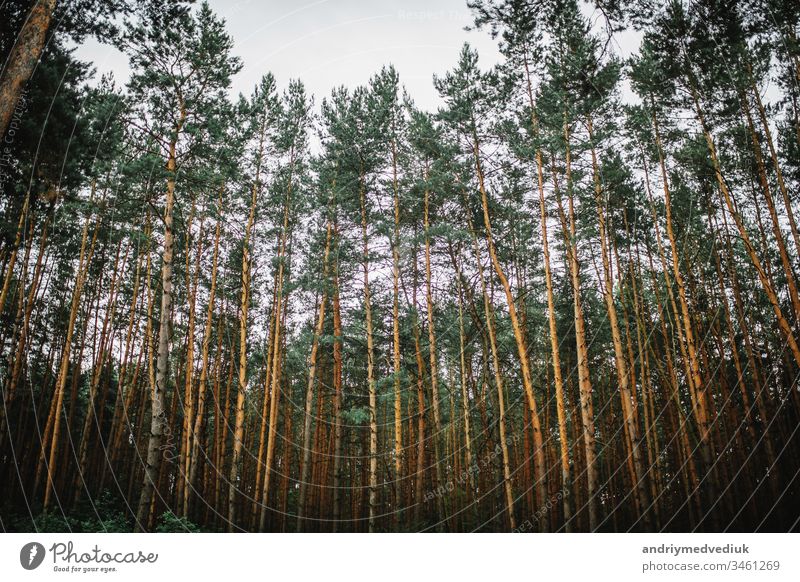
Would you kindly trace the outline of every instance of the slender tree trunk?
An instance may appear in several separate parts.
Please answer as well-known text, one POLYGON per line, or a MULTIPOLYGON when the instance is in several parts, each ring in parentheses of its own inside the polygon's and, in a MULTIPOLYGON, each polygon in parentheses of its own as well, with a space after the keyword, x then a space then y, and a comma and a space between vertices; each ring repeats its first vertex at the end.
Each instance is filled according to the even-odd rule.
MULTIPOLYGON (((466 502, 472 505, 474 511, 477 512, 474 497, 473 456, 473 450, 470 426, 470 407, 468 393, 468 377, 466 335, 464 320, 464 302, 465 304, 463 277, 456 255, 450 245, 449 252, 456 275, 458 294, 459 349, 459 367, 462 413, 463 411, 465 460, 466 472, 466 485, 468 493, 466 502)), ((458 255, 460 256, 460 249, 458 255)))
MULTIPOLYGON (((297 531, 301 532, 303 528, 303 519, 305 511, 308 482, 310 476, 311 452, 311 439, 312 409, 314 397, 314 387, 317 371, 317 355, 319 343, 319 339, 322 335, 324 326, 327 301, 327 290, 324 290, 319 305, 309 361, 309 372, 305 397, 305 401, 302 454, 301 461, 299 490, 297 506, 297 531)), ((332 235, 332 224, 328 222, 326 234, 326 240, 323 261, 323 285, 327 285, 328 264, 332 235)), ((322 395, 318 395, 318 401, 322 401, 322 395)), ((322 421, 318 414, 318 424, 322 421)))
POLYGON ((367 374, 369 405, 369 507, 368 529, 370 533, 375 532, 377 505, 377 487, 378 477, 377 470, 378 438, 377 415, 377 398, 374 368, 374 345, 372 319, 372 310, 369 283, 369 245, 365 187, 363 171, 359 181, 360 195, 361 223, 362 237, 364 298, 365 308, 365 319, 367 342, 367 374))
POLYGON ((20 215, 14 242, 11 251, 6 267, 2 290, 0 293, 0 314, 2 314, 4 309, 8 294, 16 263, 18 252, 25 229, 25 225, 29 217, 30 196, 26 195, 20 215))
MULTIPOLYGON (((148 530, 151 504, 154 498, 154 492, 161 466, 163 453, 161 449, 163 435, 166 424, 164 401, 167 386, 168 364, 171 334, 173 258, 174 247, 173 214, 175 199, 176 163, 176 140, 170 143, 167 165, 168 176, 165 207, 163 219, 164 225, 164 238, 162 254, 162 268, 161 279, 162 293, 160 311, 155 383, 152 393, 150 435, 148 441, 144 481, 141 492, 136 517, 136 531, 148 530)), ((176 135, 180 133, 185 119, 185 109, 181 106, 181 118, 178 124, 176 135)))
POLYGON ((241 290, 240 307, 238 382, 235 421, 234 444, 230 472, 230 484, 228 502, 228 525, 229 531, 233 531, 236 526, 236 494, 241 488, 239 482, 239 468, 243 444, 244 426, 244 411, 247 386, 247 338, 251 280, 250 251, 251 240, 255 217, 259 187, 257 170, 256 179, 252 187, 250 210, 245 230, 242 252, 241 290))
MULTIPOLYGON (((568 216, 564 211, 555 166, 552 168, 553 182, 568 262, 573 295, 574 322, 576 342, 578 377, 578 386, 587 480, 587 500, 589 523, 589 529, 594 532, 599 522, 598 510, 600 489, 599 478, 599 470, 596 461, 595 426, 593 405, 592 386, 589 372, 585 325, 581 297, 580 267, 576 237, 576 223, 575 218, 569 124, 565 112, 564 119, 565 161, 568 201, 568 216)), ((576 510, 581 510, 576 501, 576 510)), ((576 475, 580 474, 576 469, 576 475)))
MULTIPOLYGON (((141 293, 142 268, 145 261, 145 255, 149 255, 149 242, 146 250, 139 250, 138 254, 131 298, 130 311, 125 339, 125 345, 120 369, 117 393, 109 436, 110 458, 104 468, 101 476, 99 489, 103 490, 106 475, 108 470, 114 470, 119 456, 122 436, 125 430, 124 423, 129 423, 128 412, 132 404, 132 397, 135 392, 135 381, 127 382, 133 357, 134 329, 139 329, 140 322, 139 307, 139 300, 141 293)), ((149 239, 150 231, 149 212, 145 227, 145 238, 149 239)), ((138 360, 140 362, 145 349, 139 349, 138 360)), ((139 364, 137 363, 134 373, 135 378, 137 375, 139 364)))
POLYGON ((641 454, 641 446, 635 411, 635 384, 629 372, 623 349, 621 333, 614 299, 613 286, 608 248, 610 242, 607 235, 602 185, 594 141, 593 122, 591 115, 586 119, 591 152, 593 181, 598 218, 598 223, 603 271, 603 293, 606 305, 614 349, 616 370, 620 393, 623 421, 626 439, 630 446, 630 451, 632 470, 631 479, 637 511, 640 517, 644 517, 645 531, 649 527, 648 518, 645 513, 648 506, 645 475, 641 454))
MULTIPOLYGON (((194 416, 190 434, 187 437, 187 454, 184 467, 186 475, 182 512, 183 516, 188 517, 192 492, 193 492, 198 468, 200 464, 198 456, 200 445, 200 435, 202 430, 208 369, 209 352, 212 334, 213 316, 215 307, 220 236, 221 232, 221 218, 216 220, 211 276, 206 319, 201 350, 201 364, 198 382, 198 402, 197 411, 194 416)), ((222 196, 224 186, 220 188, 218 207, 218 212, 222 213, 222 196)))
MULTIPOLYGON (((78 470, 73 484, 74 498, 75 504, 79 501, 83 487, 88 487, 87 473, 89 457, 89 447, 93 431, 92 424, 96 425, 98 435, 100 435, 102 423, 97 420, 97 393, 102 374, 106 366, 107 344, 111 343, 107 339, 112 324, 118 290, 118 284, 122 276, 120 272, 120 255, 122 244, 121 239, 118 244, 110 281, 108 302, 104 316, 92 378, 90 385, 88 405, 80 441, 78 457, 78 470)), ((130 247, 127 247, 125 255, 121 262, 124 268, 130 247)))
MULTIPOLYGON (((544 189, 543 161, 541 148, 537 146, 535 156, 541 227, 541 235, 548 307, 548 317, 550 344, 556 396, 556 403, 559 428, 560 452, 560 458, 562 473, 562 484, 561 497, 566 532, 571 532, 571 511, 569 495, 570 468, 569 463, 569 447, 566 424, 566 407, 560 359, 557 329, 552 275, 551 270, 549 244, 547 230, 547 218, 544 189)), ((526 86, 532 126, 535 136, 539 135, 539 125, 528 57, 528 48, 526 44, 524 63, 526 86)))
POLYGON ((189 470, 188 470, 195 403, 194 386, 195 337, 196 317, 196 307, 198 283, 204 239, 203 220, 200 221, 193 275, 190 267, 191 247, 190 242, 192 221, 195 211, 195 203, 193 199, 192 210, 187 228, 186 264, 185 266, 189 308, 188 321, 187 325, 186 352, 183 404, 183 424, 181 432, 181 441, 179 457, 178 477, 176 487, 177 505, 177 512, 185 518, 184 508, 188 505, 185 499, 188 489, 189 470))
POLYGON ((557 418, 558 418, 562 480, 561 498, 564 515, 565 531, 570 532, 572 528, 571 517, 572 515, 569 496, 570 470, 569 451, 569 440, 567 432, 566 401, 561 366, 555 307, 555 301, 551 268, 547 224, 547 216, 544 193, 543 165, 541 151, 537 149, 536 158, 542 247, 548 310, 548 318, 550 345, 556 397, 557 418))
POLYGON ((472 222, 468 211, 466 212, 468 227, 472 235, 473 247, 483 299, 486 327, 486 332, 488 336, 490 347, 498 398, 498 423, 500 440, 499 444, 502 455, 502 468, 506 510, 510 529, 516 529, 516 522, 509 453, 507 444, 506 425, 507 423, 504 390, 499 353, 497 343, 494 314, 487 287, 480 250, 472 222))
POLYGON ((776 178, 783 200, 789 225, 795 246, 795 252, 800 255, 800 237, 788 189, 786 185, 779 161, 766 112, 761 99, 761 95, 753 77, 751 67, 748 62, 747 67, 748 77, 750 81, 750 86, 754 97, 762 128, 764 132, 776 178))
POLYGON ((773 234, 779 251, 779 255, 786 279, 790 298, 795 318, 800 317, 800 298, 786 243, 781 228, 780 220, 772 194, 761 149, 761 143, 755 128, 746 94, 742 93, 743 108, 752 142, 757 171, 761 188, 771 220, 773 234))
MULTIPOLYGON (((441 486, 444 482, 442 476, 441 466, 445 462, 440 455, 440 436, 442 432, 438 382, 438 374, 434 317, 434 308, 432 288, 431 248, 430 225, 430 189, 426 186, 424 193, 424 229, 425 243, 424 247, 425 257, 425 285, 429 348, 429 357, 432 407, 434 415, 434 430, 433 437, 437 486, 441 486)), ((439 508, 439 527, 443 522, 446 511, 443 498, 437 497, 439 508)), ((425 172, 425 180, 427 180, 427 166, 425 172)))
POLYGON ((681 312, 682 330, 685 340, 689 371, 689 383, 693 396, 693 409, 700 433, 700 445, 706 470, 711 467, 712 455, 708 439, 709 433, 709 421, 706 403, 706 389, 703 383, 686 292, 686 286, 679 265, 679 250, 673 228, 671 204, 671 194, 661 140, 658 119, 651 98, 652 117, 655 134, 665 201, 666 219, 666 227, 672 253, 672 270, 677 289, 681 312))
MULTIPOLYGON (((37 490, 40 479, 39 474, 46 463, 47 481, 43 506, 45 511, 49 508, 52 498, 60 433, 62 410, 64 394, 69 367, 71 345, 83 288, 94 251, 101 219, 98 217, 90 245, 87 250, 89 218, 87 216, 83 229, 81 247, 69 318, 65 335, 64 345, 54 392, 51 411, 45 431, 46 439, 50 432, 49 427, 52 426, 52 437, 49 444, 49 454, 43 443, 42 452, 42 457, 35 481, 35 490, 37 490)), ((94 199, 95 185, 93 181, 91 199, 94 199)))
POLYGON ((284 275, 288 256, 287 247, 290 226, 289 222, 292 196, 292 187, 294 159, 290 163, 291 169, 284 204, 283 222, 278 252, 278 265, 275 280, 276 297, 275 304, 275 330, 273 336, 272 366, 270 372, 269 388, 267 396, 270 404, 269 425, 263 483, 261 494, 261 512, 259 520, 259 531, 264 531, 269 505, 269 495, 275 446, 277 437, 278 405, 280 397, 280 385, 283 355, 282 350, 282 330, 288 302, 288 294, 284 296, 284 275))
POLYGON ((795 337, 791 326, 784 314, 774 287, 758 255, 745 226, 741 216, 736 209, 731 193, 722 173, 713 138, 710 133, 701 107, 694 86, 690 86, 691 92, 697 118, 707 145, 715 175, 723 201, 735 223, 748 255, 758 275, 759 280, 776 317, 777 323, 790 349, 796 364, 800 367, 800 347, 795 337))
POLYGON ((394 464, 395 468, 394 483, 395 500, 394 517, 398 524, 402 518, 402 512, 401 489, 403 481, 403 464, 404 458, 402 416, 400 325, 399 314, 400 244, 400 206, 397 170, 397 157, 396 142, 392 140, 392 164, 393 210, 394 226, 392 242, 392 273, 393 293, 392 316, 392 341, 394 404, 394 464))
POLYGON ((342 467, 343 429, 341 416, 343 395, 342 376, 343 369, 342 346, 343 341, 339 289, 338 228, 336 221, 336 210, 334 207, 334 230, 333 235, 337 251, 333 263, 333 332, 334 336, 333 345, 334 427, 333 488, 333 532, 338 531, 341 514, 341 491, 340 486, 342 467))
MULTIPOLYGON (((488 251, 495 273, 500 281, 505 294, 521 368, 524 389, 531 415, 531 429, 533 434, 534 450, 534 474, 537 502, 537 507, 544 507, 546 502, 546 468, 544 442, 538 409, 533 390, 533 383, 524 331, 519 320, 511 287, 497 256, 489 215, 488 198, 484 181, 484 175, 480 158, 480 149, 477 136, 473 131, 473 151, 476 171, 481 198, 488 251)), ((540 530, 544 531, 547 527, 543 519, 539 521, 540 530)))

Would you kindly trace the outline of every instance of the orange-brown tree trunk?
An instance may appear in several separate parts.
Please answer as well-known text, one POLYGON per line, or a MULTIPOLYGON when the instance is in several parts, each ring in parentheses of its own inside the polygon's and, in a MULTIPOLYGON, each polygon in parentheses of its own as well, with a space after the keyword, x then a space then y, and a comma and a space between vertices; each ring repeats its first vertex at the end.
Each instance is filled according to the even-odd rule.
POLYGON ((56 0, 36 0, 16 40, 0 77, 0 137, 5 135, 23 92, 23 88, 32 75, 44 49, 46 37, 56 4, 56 0))

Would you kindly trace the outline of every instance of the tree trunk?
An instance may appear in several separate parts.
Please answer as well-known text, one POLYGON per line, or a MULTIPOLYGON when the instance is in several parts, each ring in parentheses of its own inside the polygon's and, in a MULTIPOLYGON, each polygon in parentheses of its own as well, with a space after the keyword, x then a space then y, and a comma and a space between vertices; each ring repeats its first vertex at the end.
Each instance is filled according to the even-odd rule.
MULTIPOLYGON (((49 448, 49 457, 43 441, 41 462, 37 471, 34 490, 38 489, 41 470, 46 463, 47 477, 47 484, 43 506, 45 511, 49 508, 52 498, 60 433, 63 400, 69 366, 71 344, 78 313, 83 286, 86 279, 96 243, 101 218, 98 216, 91 242, 87 250, 87 244, 89 217, 86 218, 83 229, 81 247, 69 318, 65 335, 65 341, 52 402, 53 403, 45 432, 45 441, 50 433, 49 427, 52 426, 52 435, 49 448)), ((95 185, 93 181, 91 199, 94 199, 95 185)))
MULTIPOLYGON (((429 347, 429 357, 432 407, 434 416, 434 431, 433 435, 435 462, 435 469, 438 487, 444 483, 441 470, 442 465, 445 461, 440 457, 440 436, 442 431, 440 409, 438 382, 438 375, 434 318, 434 306, 432 292, 431 248, 430 231, 430 191, 426 185, 424 193, 425 268, 425 284, 429 347)), ((446 510, 444 506, 443 497, 437 497, 439 508, 439 527, 445 518, 446 510)), ((427 166, 424 173, 427 181, 427 166)))
MULTIPOLYGON (((197 411, 194 415, 193 424, 190 428, 190 433, 187 437, 187 453, 184 468, 186 474, 185 487, 183 499, 182 515, 188 518, 191 498, 198 468, 200 464, 198 457, 200 445, 200 435, 202 430, 208 369, 209 352, 212 332, 213 318, 216 296, 218 261, 221 230, 221 217, 216 220, 211 277, 205 326, 201 350, 201 364, 198 382, 198 400, 197 411)), ((222 213, 222 196, 224 186, 220 188, 218 206, 218 212, 222 213)))
MULTIPOLYGON (((323 332, 327 300, 327 291, 323 291, 321 299, 319 303, 317 320, 314 330, 311 352, 309 359, 309 369, 305 401, 302 454, 301 461, 299 490, 297 506, 297 531, 301 532, 303 528, 303 518, 305 510, 308 481, 310 476, 312 407, 314 398, 314 386, 317 370, 317 354, 320 338, 323 332)), ((327 285, 328 263, 331 241, 332 225, 329 221, 326 233, 326 241, 323 260, 323 285, 327 285)), ((318 423, 322 422, 321 416, 318 415, 318 423)), ((321 401, 322 395, 317 397, 321 401)))
MULTIPOLYGON (((519 359, 524 389, 531 415, 531 429, 533 434, 534 450, 534 475, 537 503, 537 507, 544 507, 546 503, 546 468, 544 442, 537 405, 533 391, 533 384, 524 331, 519 320, 511 287, 497 256, 489 215, 488 198, 484 181, 484 175, 480 158, 480 149, 477 136, 473 131, 473 150, 475 166, 481 198, 488 251, 495 273, 500 281, 505 294, 519 359)), ((540 531, 544 531, 546 527, 545 521, 539 520, 540 531)))
POLYGON ((378 479, 377 470, 378 438, 377 415, 377 399, 374 369, 374 346, 372 320, 372 312, 369 282, 369 249, 368 228, 366 204, 366 186, 364 182, 364 176, 362 171, 359 182, 360 196, 363 264, 363 273, 366 335, 367 343, 367 372, 369 407, 369 506, 368 529, 370 533, 375 532, 377 505, 377 485, 378 479))
MULTIPOLYGON (((589 529, 594 532, 599 522, 598 510, 600 489, 599 478, 599 470, 596 461, 595 426, 593 405, 592 388, 588 364, 588 349, 586 341, 585 321, 582 309, 580 268, 576 238, 576 226, 574 204, 569 124, 565 112, 564 119, 565 161, 568 201, 568 217, 564 211, 555 166, 552 168, 553 182, 568 262, 573 296, 574 325, 575 329, 578 372, 578 386, 587 480, 587 500, 589 523, 589 529)), ((580 508, 576 501, 576 510, 580 508)))
POLYGON ((393 293, 392 316, 392 339, 394 403, 394 464, 395 468, 394 483, 395 502, 394 517, 397 523, 401 521, 402 513, 401 486, 402 488, 404 452, 403 448, 401 363, 399 300, 400 259, 399 255, 400 237, 400 205, 397 172, 397 160, 396 143, 392 140, 392 162, 393 210, 394 226, 392 242, 392 273, 393 293))
POLYGON ((508 446, 508 440, 506 434, 506 418, 504 389, 496 335, 494 314, 487 288, 480 250, 475 232, 468 209, 465 204, 465 212, 469 230, 472 236, 473 246, 483 300, 486 325, 486 332, 488 336, 490 347, 498 398, 498 422, 501 452, 504 490, 506 509, 510 530, 516 529, 516 522, 508 446))
POLYGON ((0 136, 5 136, 15 110, 23 92, 23 88, 32 75, 44 49, 46 37, 57 0, 36 0, 14 44, 5 67, 0 78, 0 136))
MULTIPOLYGON (((166 417, 164 405, 168 372, 168 364, 171 334, 173 257, 174 248, 173 215, 175 199, 176 163, 176 141, 171 141, 167 165, 168 176, 164 216, 164 240, 162 254, 162 271, 161 276, 162 292, 160 312, 155 384, 152 393, 150 434, 148 442, 144 481, 141 492, 136 517, 136 531, 145 531, 149 528, 150 509, 162 461, 161 441, 166 423, 166 417)), ((185 117, 185 110, 181 107, 181 116, 176 133, 180 133, 185 117)))
POLYGON ((790 349, 796 364, 800 367, 800 349, 791 326, 784 314, 774 287, 757 254, 743 221, 734 204, 730 191, 722 173, 713 138, 709 131, 697 96, 693 86, 691 88, 692 96, 698 121, 707 145, 715 175, 723 201, 734 221, 744 244, 747 253, 757 273, 762 287, 771 305, 779 327, 790 349))
POLYGON ((615 364, 619 386, 624 429, 629 443, 632 469, 631 479, 636 507, 640 518, 644 518, 645 530, 649 529, 648 517, 645 513, 648 506, 645 475, 641 454, 641 445, 635 410, 635 385, 629 372, 623 349, 622 340, 615 303, 608 247, 612 242, 608 241, 602 186, 594 141, 592 115, 587 118, 587 124, 591 153, 593 182, 597 209, 599 234, 603 272, 603 292, 611 331, 615 357, 615 364))

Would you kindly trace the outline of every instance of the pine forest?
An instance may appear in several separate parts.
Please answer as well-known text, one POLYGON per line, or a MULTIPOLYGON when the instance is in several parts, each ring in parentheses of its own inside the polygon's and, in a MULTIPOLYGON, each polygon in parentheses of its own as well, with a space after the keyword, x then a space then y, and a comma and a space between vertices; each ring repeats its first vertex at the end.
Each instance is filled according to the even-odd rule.
POLYGON ((428 80, 440 98, 437 109, 419 107, 393 64, 365 73, 366 83, 313 96, 300 80, 277 78, 267 70, 249 94, 234 93, 230 84, 243 67, 224 19, 205 3, 170 0, 16 0, 0 3, 0 388, 0 531, 415 532, 527 532, 796 531, 800 526, 800 75, 800 3, 790 0, 465 0, 475 30, 493 38, 503 58, 486 64, 468 43, 452 51, 451 67, 428 80), (118 46, 131 71, 123 83, 76 56, 75 47, 90 41, 118 46), (628 55, 618 49, 620 37, 636 39, 628 55))

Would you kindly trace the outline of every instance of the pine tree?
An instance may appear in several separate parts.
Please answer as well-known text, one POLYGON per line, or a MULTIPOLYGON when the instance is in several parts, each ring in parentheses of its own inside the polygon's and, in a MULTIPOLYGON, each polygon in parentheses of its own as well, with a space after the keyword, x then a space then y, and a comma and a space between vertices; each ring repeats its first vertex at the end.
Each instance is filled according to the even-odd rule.
POLYGON ((208 122, 218 111, 230 78, 241 66, 238 60, 230 55, 232 40, 225 32, 223 24, 204 3, 196 17, 188 12, 181 12, 176 20, 166 21, 164 13, 153 7, 148 7, 142 24, 130 31, 126 43, 134 72, 130 84, 131 96, 145 108, 140 115, 149 124, 137 128, 157 141, 166 162, 166 190, 163 215, 164 237, 162 248, 161 296, 155 383, 151 406, 151 425, 144 484, 137 513, 137 528, 148 529, 153 495, 161 463, 160 449, 166 418, 164 396, 167 390, 171 324, 174 247, 173 216, 176 199, 176 186, 180 164, 185 164, 203 135, 197 130, 208 126, 208 122), (174 68, 157 56, 167 54, 181 65, 179 78, 170 78, 174 68), (162 62, 161 72, 153 66, 162 62))

